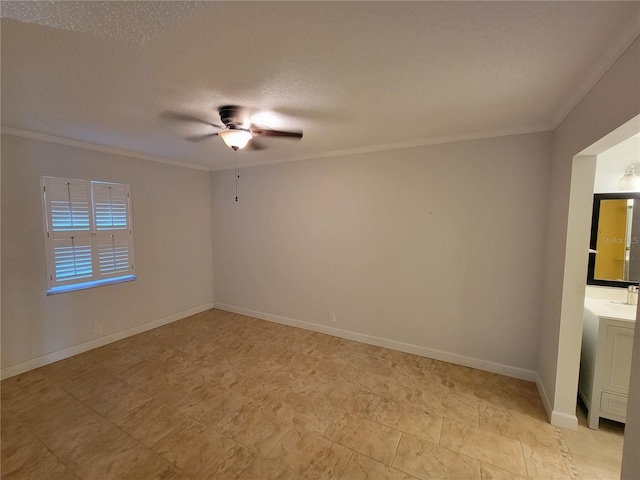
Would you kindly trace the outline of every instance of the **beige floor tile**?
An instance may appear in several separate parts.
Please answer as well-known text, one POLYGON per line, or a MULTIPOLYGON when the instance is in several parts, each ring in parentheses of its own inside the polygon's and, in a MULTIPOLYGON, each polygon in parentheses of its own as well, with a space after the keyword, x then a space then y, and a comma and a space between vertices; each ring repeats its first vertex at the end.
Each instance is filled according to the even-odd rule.
POLYGON ((621 470, 621 461, 615 461, 611 462, 589 456, 585 456, 578 454, 572 454, 573 463, 577 470, 579 479, 588 480, 616 480, 620 478, 621 470))
POLYGON ((130 364, 127 362, 120 366, 114 364, 109 367, 105 367, 112 375, 134 387, 139 389, 169 373, 170 370, 166 370, 163 364, 149 358, 142 360, 138 360, 130 364))
POLYGON ((502 397, 506 399, 507 406, 517 413, 544 421, 548 421, 548 419, 541 399, 538 395, 534 396, 530 394, 522 392, 519 393, 507 394, 502 397))
POLYGON ((392 377, 397 370, 395 363, 386 359, 362 353, 356 353, 352 355, 350 364, 372 373, 388 377, 392 377))
POLYGON ((181 329, 179 325, 172 324, 154 329, 151 334, 156 342, 168 347, 177 349, 186 344, 191 340, 191 335, 183 329, 181 329))
POLYGON ((600 427, 599 430, 592 430, 584 425, 579 425, 577 430, 561 429, 563 438, 568 448, 572 455, 580 455, 601 460, 606 464, 616 463, 620 464, 622 459, 623 435, 623 430, 615 431, 607 431, 606 428, 600 427))
POLYGON ((277 387, 277 391, 283 393, 282 395, 272 394, 273 399, 282 399, 288 392, 297 393, 317 393, 323 391, 330 380, 322 377, 314 369, 310 374, 301 376, 285 371, 279 372, 276 376, 271 379, 272 384, 277 387))
POLYGON ((192 477, 191 477, 171 464, 167 464, 165 468, 151 476, 148 480, 192 480, 192 477))
POLYGON ((373 373, 366 371, 361 371, 360 375, 356 379, 356 384, 362 388, 381 397, 396 400, 410 400, 415 394, 415 387, 407 386, 390 377, 373 373))
POLYGON ((191 338, 177 348, 183 352, 198 358, 216 354, 223 346, 208 339, 196 336, 191 338))
POLYGON ((286 368, 286 366, 276 361, 280 354, 280 350, 271 348, 265 346, 250 354, 245 356, 236 364, 236 368, 240 370, 245 377, 253 377, 271 374, 276 375, 281 371, 286 368))
POLYGON ((417 355, 400 351, 384 348, 379 352, 378 356, 395 362, 399 365, 414 365, 419 368, 421 360, 425 357, 417 355))
POLYGON ((62 383, 72 379, 92 369, 92 365, 84 360, 81 356, 74 356, 48 365, 47 365, 38 369, 37 371, 53 383, 62 383))
POLYGON ((307 347, 302 353, 318 359, 320 360, 329 361, 342 365, 346 365, 352 362, 347 351, 342 350, 339 345, 334 345, 319 343, 315 343, 307 347))
POLYGON ((452 364, 448 364, 447 367, 449 386, 454 387, 458 386, 463 387, 468 387, 472 388, 479 385, 491 383, 496 376, 496 374, 464 366, 452 364))
POLYGON ((83 400, 97 392, 101 392, 117 386, 126 384, 106 371, 101 369, 92 370, 84 372, 75 377, 60 384, 60 387, 78 399, 83 400))
POLYGON ((407 362, 399 363, 399 367, 407 366, 411 368, 411 371, 416 372, 416 368, 419 373, 429 372, 430 375, 437 375, 441 380, 448 379, 451 366, 452 364, 441 361, 424 357, 419 357, 411 362, 407 362))
POLYGON ((482 480, 526 480, 527 477, 516 475, 512 472, 507 471, 494 466, 489 464, 483 463, 481 469, 482 476, 482 480))
POLYGON ((233 370, 226 361, 226 359, 219 359, 211 360, 206 358, 202 358, 194 361, 190 375, 194 376, 198 375, 203 390, 218 391, 225 391, 230 389, 242 381, 244 377, 237 371, 233 370))
POLYGON ((300 376, 308 375, 320 361, 319 359, 308 355, 291 352, 287 354, 283 354, 274 361, 284 366, 283 370, 291 373, 295 375, 302 375, 300 376))
POLYGON ((362 369, 349 365, 342 364, 335 361, 320 361, 309 374, 309 377, 314 376, 326 382, 338 381, 353 384, 362 375, 362 369))
POLYGON ((343 411, 335 406, 333 402, 328 398, 316 393, 295 393, 291 392, 267 410, 268 413, 284 423, 292 424, 297 427, 316 432, 320 434, 324 433, 337 415, 343 411))
POLYGON ((102 358, 94 360, 96 363, 98 368, 102 367, 112 375, 121 380, 126 381, 130 375, 130 370, 138 364, 142 365, 146 364, 137 352, 128 352, 120 354, 117 352, 107 354, 103 354, 102 358))
POLYGON ((393 378, 404 386, 413 390, 420 389, 423 391, 428 391, 434 394, 439 394, 444 395, 447 391, 447 384, 446 377, 441 377, 437 374, 426 371, 415 372, 405 367, 395 369, 393 373, 393 378))
POLYGON ((91 410, 79 401, 65 392, 65 396, 56 398, 17 415, 24 425, 28 428, 64 463, 72 469, 79 465, 112 442, 124 436, 124 432, 112 423, 91 410))
POLYGON ((204 388, 204 382, 200 376, 192 374, 192 372, 177 372, 167 374, 149 382, 140 388, 142 392, 147 394, 168 405, 172 405, 183 399, 185 395, 190 395, 204 388))
POLYGON ((440 445, 454 451, 501 468, 522 476, 527 476, 520 442, 495 434, 491 433, 445 418, 443 422, 440 445))
POLYGON ((345 340, 339 337, 334 336, 320 333, 316 332, 310 332, 304 339, 319 344, 324 344, 328 345, 339 346, 345 343, 345 340))
POLYGON ((560 452, 556 452, 545 448, 532 448, 527 445, 522 446, 527 471, 529 479, 542 480, 571 480, 570 476, 565 463, 564 458, 560 452))
POLYGON ((2 475, 2 479, 11 474, 16 474, 41 460, 45 457, 51 455, 49 451, 42 442, 35 437, 27 428, 20 423, 18 419, 7 410, 3 408, 0 429, 0 468, 2 475))
POLYGON ((78 477, 84 480, 92 480, 96 479, 107 480, 138 480, 147 479, 166 470, 168 465, 166 461, 130 436, 126 436, 112 443, 78 467, 74 471, 78 477))
POLYGON ((400 431, 435 443, 439 442, 443 419, 442 417, 432 414, 425 408, 419 404, 408 402, 383 399, 373 415, 372 420, 400 431))
POLYGON ((510 394, 504 392, 496 387, 495 382, 495 374, 464 367, 455 366, 450 369, 449 377, 447 383, 447 393, 452 395, 465 396, 476 400, 483 401, 493 406, 511 410, 513 409, 513 403, 509 398, 510 394))
POLYGON ((68 469, 51 453, 46 453, 37 463, 32 463, 20 470, 4 474, 6 473, 2 467, 2 480, 40 480, 44 479, 49 480, 78 480, 78 477, 68 469))
POLYGON ((433 479, 443 480, 447 479, 464 480, 481 480, 481 461, 460 454, 431 442, 408 435, 403 434, 398 447, 392 466, 399 470, 410 474, 422 480, 433 479))
POLYGON ((193 364, 201 376, 206 388, 213 388, 224 389, 228 388, 237 382, 241 377, 240 372, 234 369, 233 365, 228 360, 224 353, 218 353, 214 356, 206 356, 194 360, 193 364))
MULTIPOLYGON (((286 348, 291 351, 298 353, 304 354, 308 354, 313 348, 319 345, 318 343, 311 341, 306 338, 304 338, 294 341, 289 341, 291 342, 285 340, 286 348)), ((309 355, 314 357, 319 358, 317 355, 309 355)))
POLYGON ((154 443, 151 448, 175 466, 189 475, 201 479, 225 453, 236 445, 233 441, 217 432, 210 427, 199 425, 184 425, 173 430, 154 443))
POLYGON ((228 451, 214 466, 205 476, 209 480, 247 480, 251 479, 262 480, 291 480, 294 474, 274 462, 263 457, 242 446, 236 446, 228 451))
POLYGON ((12 377, 2 382, 1 399, 3 407, 6 407, 14 413, 19 413, 44 403, 67 395, 59 386, 45 378, 37 369, 24 374, 12 377))
POLYGON ((109 388, 97 390, 96 392, 83 399, 83 403, 104 417, 114 422, 121 420, 136 410, 152 400, 150 396, 134 388, 123 382, 109 388))
POLYGON ((94 422, 101 417, 98 415, 76 398, 65 392, 64 394, 37 405, 29 409, 16 414, 17 418, 40 438, 45 438, 49 436, 54 436, 60 431, 61 427, 69 428, 80 427, 86 423, 94 422))
POLYGON ((92 457, 110 447, 115 442, 119 442, 126 434, 110 422, 100 418, 96 420, 84 422, 81 426, 60 426, 60 432, 56 434, 50 432, 45 436, 40 437, 50 450, 68 467, 73 470, 92 457))
MULTIPOLYGON (((127 472, 114 474, 131 463, 147 475, 145 458, 160 458, 140 445, 123 450, 130 442, 123 429, 148 447, 165 439, 167 454, 193 473, 209 466, 201 477, 278 479, 339 478, 397 478, 412 474, 419 478, 476 478, 480 462, 467 454, 492 462, 481 465, 484 480, 517 479, 525 465, 523 451, 526 447, 528 475, 539 478, 570 475, 576 478, 618 478, 624 425, 602 420, 598 431, 588 430, 582 409, 577 410, 580 424, 577 432, 550 427, 534 383, 286 326, 218 310, 211 310, 2 381, 1 466, 3 478, 77 478, 60 460, 81 471, 85 477, 98 476, 98 471, 126 478, 127 472), (322 437, 334 420, 346 414, 352 419, 331 434, 355 445, 361 430, 348 425, 368 425, 374 438, 373 425, 398 428, 434 439, 433 424, 418 426, 425 415, 444 418, 440 445, 404 433, 391 467, 322 437), (204 434, 227 417, 227 433, 263 452, 274 443, 266 458, 230 438, 204 434), (217 470, 210 464, 209 448, 215 456, 224 454, 217 470), (278 440, 279 424, 295 425, 278 440), (215 448, 216 438, 231 445, 229 450, 215 448), (206 462, 190 458, 200 452, 208 457, 206 462), (200 433, 177 440, 187 430, 200 433), (130 460, 114 462, 119 455, 130 460), (519 455, 512 446, 520 445, 519 455)), ((165 459, 159 471, 153 471, 149 480, 185 480, 193 478, 165 459)))
POLYGON ((376 410, 381 400, 381 397, 348 383, 336 381, 330 381, 322 391, 321 396, 328 399, 336 409, 348 413, 355 414, 364 418, 370 418, 376 410))
POLYGON ((479 400, 462 395, 448 394, 444 391, 430 389, 421 386, 416 388, 415 395, 410 400, 422 406, 432 415, 450 418, 459 422, 468 424, 472 426, 479 426, 479 400))
POLYGON ((348 341, 342 341, 341 348, 351 353, 360 354, 364 354, 370 357, 377 357, 385 348, 378 346, 360 342, 348 341))
POLYGON ((232 392, 228 392, 215 390, 213 391, 203 390, 186 397, 182 400, 174 404, 174 408, 186 415, 208 426, 215 426, 227 416, 242 406, 247 404, 246 400, 232 392))
POLYGON ((278 374, 263 374, 259 376, 249 378, 245 377, 231 388, 231 393, 235 396, 243 399, 244 403, 248 404, 258 409, 262 410, 267 408, 285 397, 290 391, 288 384, 296 379, 296 375, 281 372, 278 374))
POLYGON ((401 434, 398 430, 377 423, 352 414, 338 416, 329 427, 324 435, 325 438, 340 444, 357 452, 361 453, 387 465, 391 465, 401 434))
POLYGON ((416 477, 414 477, 368 457, 354 452, 344 472, 341 477, 341 480, 415 480, 416 477))
POLYGON ((129 434, 146 445, 151 446, 161 438, 176 429, 188 425, 193 425, 198 423, 193 419, 176 410, 165 405, 155 400, 147 402, 135 409, 127 416, 114 422, 121 428, 129 434))
POLYGON ((536 448, 540 447, 558 450, 563 446, 558 442, 559 436, 554 429, 554 427, 547 422, 525 416, 515 412, 493 407, 482 403, 479 408, 479 425, 481 429, 493 433, 499 434, 536 448))
POLYGON ((245 405, 228 416, 215 426, 215 430, 223 434, 232 438, 239 443, 257 452, 262 455, 266 454, 285 433, 291 427, 291 423, 280 421, 272 416, 258 410, 250 406, 245 405))
POLYGON ((311 431, 306 431, 299 428, 295 428, 288 431, 267 455, 267 457, 289 470, 297 474, 302 478, 316 480, 329 480, 338 479, 342 473, 351 455, 351 451, 343 446, 330 441, 311 431))

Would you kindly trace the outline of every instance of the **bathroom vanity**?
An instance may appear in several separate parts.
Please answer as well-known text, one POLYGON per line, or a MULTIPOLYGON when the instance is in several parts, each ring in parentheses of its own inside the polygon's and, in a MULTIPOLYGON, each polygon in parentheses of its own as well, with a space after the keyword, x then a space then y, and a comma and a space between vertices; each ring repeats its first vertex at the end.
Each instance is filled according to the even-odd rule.
POLYGON ((636 314, 636 306, 616 303, 609 300, 585 298, 585 302, 581 360, 580 367, 579 394, 588 409, 588 427, 597 430, 600 417, 625 423, 626 418, 627 402, 636 314))

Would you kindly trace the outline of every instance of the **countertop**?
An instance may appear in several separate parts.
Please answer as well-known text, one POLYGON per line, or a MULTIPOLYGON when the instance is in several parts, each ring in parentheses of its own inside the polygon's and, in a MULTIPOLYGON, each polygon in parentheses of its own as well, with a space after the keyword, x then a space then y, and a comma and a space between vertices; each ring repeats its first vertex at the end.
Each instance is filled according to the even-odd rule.
POLYGON ((601 318, 609 318, 611 319, 635 323, 637 306, 618 303, 610 300, 601 299, 585 298, 585 309, 589 310, 594 315, 601 318))

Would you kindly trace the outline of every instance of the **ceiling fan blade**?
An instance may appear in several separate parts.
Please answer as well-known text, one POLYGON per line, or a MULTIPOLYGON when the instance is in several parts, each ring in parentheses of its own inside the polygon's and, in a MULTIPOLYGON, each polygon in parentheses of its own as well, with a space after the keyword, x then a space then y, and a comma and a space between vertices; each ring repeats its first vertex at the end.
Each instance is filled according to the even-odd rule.
POLYGON ((188 141, 195 142, 199 142, 218 135, 217 131, 216 133, 211 133, 200 135, 188 137, 184 138, 188 141))
POLYGON ((265 145, 254 138, 254 139, 250 140, 247 145, 245 149, 247 150, 251 150, 256 151, 263 150, 266 148, 265 145))
POLYGON ((257 128, 251 127, 251 133, 255 136, 283 137, 297 139, 302 139, 303 135, 302 131, 291 132, 287 131, 281 131, 261 128, 257 128))
POLYGON ((203 120, 194 116, 168 111, 160 113, 159 118, 164 121, 177 122, 185 123, 185 122, 202 124, 205 125, 212 126, 216 128, 224 128, 223 126, 203 120))

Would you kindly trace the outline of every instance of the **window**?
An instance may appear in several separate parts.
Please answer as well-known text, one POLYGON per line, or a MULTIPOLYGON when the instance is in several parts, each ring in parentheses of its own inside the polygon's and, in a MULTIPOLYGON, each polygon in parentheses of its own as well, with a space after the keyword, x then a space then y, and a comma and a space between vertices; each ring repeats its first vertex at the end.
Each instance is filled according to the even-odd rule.
POLYGON ((123 184, 51 177, 42 177, 45 218, 45 238, 47 265, 48 295, 135 279, 134 267, 133 232, 131 213, 130 186, 123 184))

